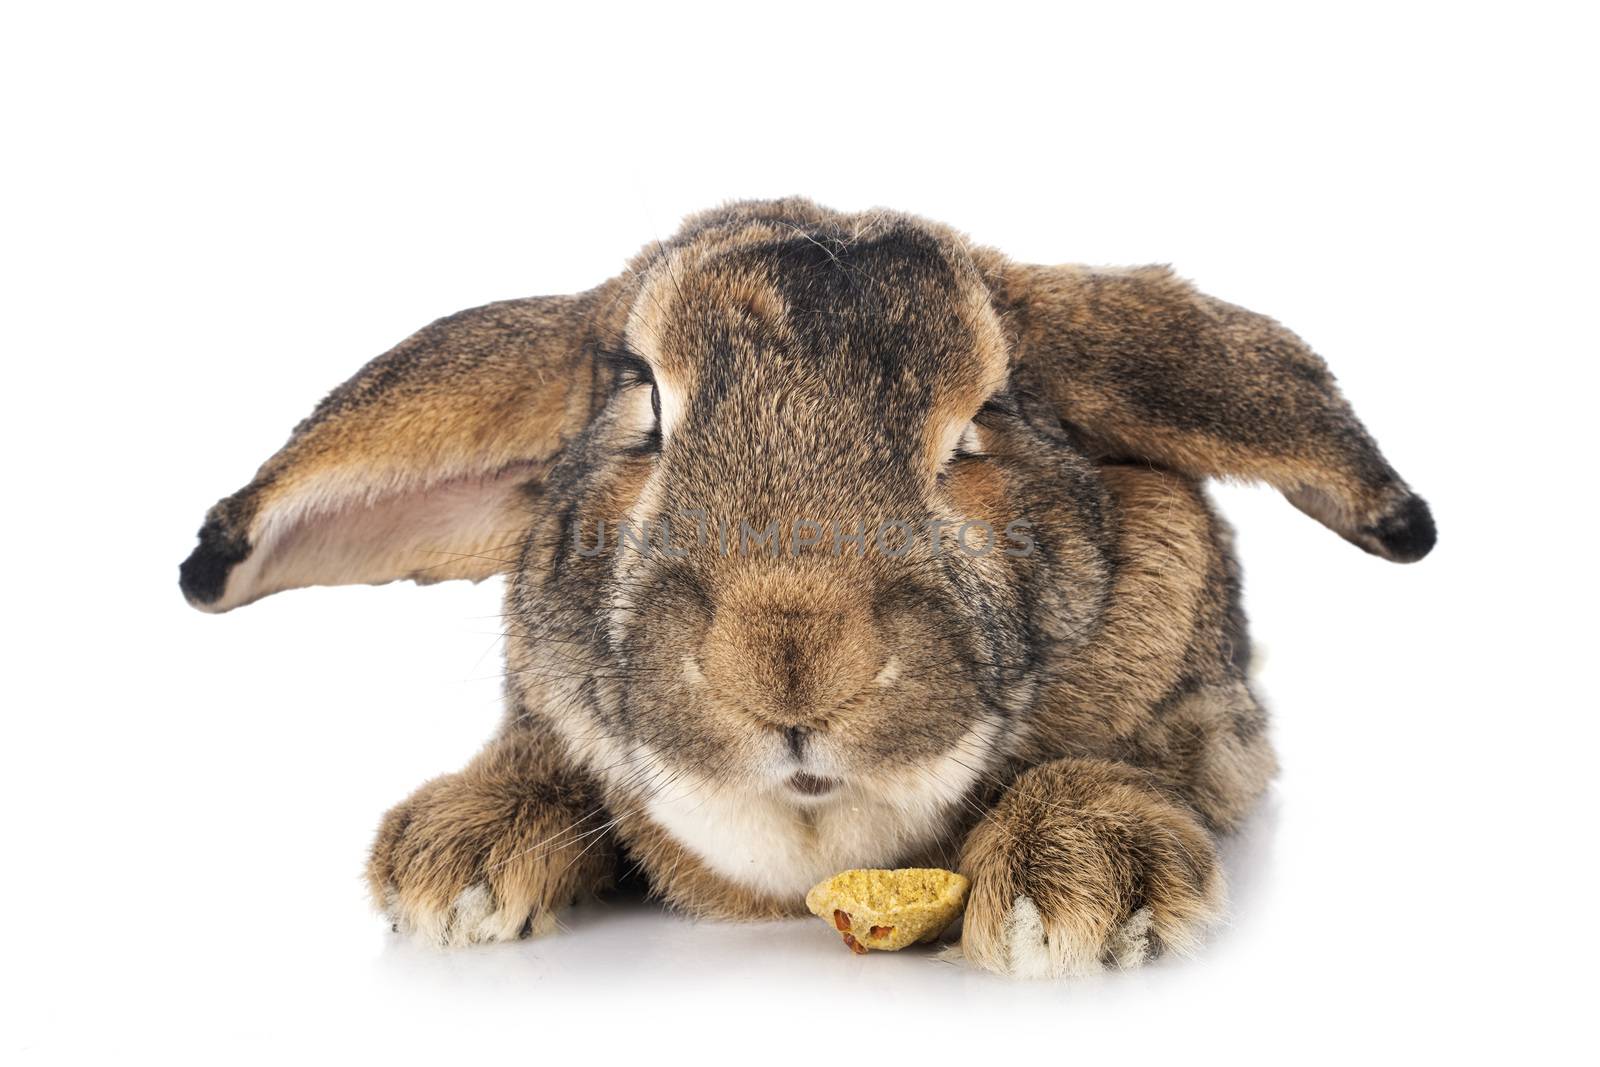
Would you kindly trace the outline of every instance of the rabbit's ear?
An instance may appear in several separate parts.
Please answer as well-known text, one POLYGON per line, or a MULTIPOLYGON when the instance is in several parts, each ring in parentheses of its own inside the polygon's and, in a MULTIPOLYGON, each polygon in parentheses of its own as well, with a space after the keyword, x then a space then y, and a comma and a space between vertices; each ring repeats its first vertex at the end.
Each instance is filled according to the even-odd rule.
POLYGON ((1423 558, 1435 544, 1435 527, 1428 507, 1392 469, 1337 388, 1328 367, 1299 338, 1273 320, 1202 294, 1163 267, 1110 270, 1012 265, 1003 274, 1001 300, 1013 309, 1018 347, 1016 376, 1023 388, 1038 392, 1093 451, 1105 458, 1142 459, 1194 475, 1260 479, 1278 488, 1294 505, 1369 552, 1403 563, 1423 558))
POLYGON ((531 501, 564 444, 581 431, 602 402, 607 381, 595 370, 593 352, 622 308, 616 282, 581 295, 508 301, 459 313, 430 325, 375 360, 324 399, 247 486, 213 506, 199 532, 199 545, 180 568, 180 588, 194 607, 218 613, 281 590, 317 584, 381 583, 403 578, 424 582, 461 578, 477 581, 515 564, 531 501))

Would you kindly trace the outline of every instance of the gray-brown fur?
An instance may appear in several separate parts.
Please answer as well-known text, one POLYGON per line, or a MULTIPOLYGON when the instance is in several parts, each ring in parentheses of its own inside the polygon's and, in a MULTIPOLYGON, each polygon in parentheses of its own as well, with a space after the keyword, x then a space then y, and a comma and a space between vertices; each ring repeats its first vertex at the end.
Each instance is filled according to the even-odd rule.
POLYGON ((674 239, 648 247, 618 279, 579 297, 514 301, 439 321, 335 391, 245 490, 214 508, 183 577, 191 600, 221 610, 293 584, 508 574, 508 715, 502 733, 466 771, 431 782, 387 817, 369 867, 375 898, 397 923, 429 939, 457 943, 541 930, 573 897, 603 889, 625 855, 673 907, 731 919, 798 913, 807 879, 838 866, 959 865, 975 882, 964 944, 974 962, 1011 973, 1068 974, 1192 947, 1223 901, 1212 835, 1235 827, 1275 770, 1264 717, 1244 677, 1249 655, 1230 535, 1197 480, 1214 474, 1264 479, 1357 545, 1397 560, 1419 559, 1433 543, 1427 508, 1386 464, 1314 355, 1276 323, 1197 293, 1165 271, 1019 266, 939 225, 885 211, 852 216, 791 200, 737 204, 692 218, 674 239), (1025 521, 1031 551, 967 556, 944 534, 898 551, 804 543, 793 519, 849 529, 933 518, 1025 521), (672 521, 672 552, 588 551, 604 523, 672 521), (724 551, 692 531, 762 529, 778 522, 771 551, 724 551), (466 517, 444 544, 385 543, 421 510, 435 536, 443 518, 466 517))

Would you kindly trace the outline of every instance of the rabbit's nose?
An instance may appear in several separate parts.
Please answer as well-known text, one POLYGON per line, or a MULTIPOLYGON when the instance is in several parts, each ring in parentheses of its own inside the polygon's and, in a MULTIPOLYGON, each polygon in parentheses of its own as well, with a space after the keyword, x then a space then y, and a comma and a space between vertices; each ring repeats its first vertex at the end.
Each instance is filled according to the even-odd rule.
POLYGON ((806 742, 812 731, 811 727, 800 725, 790 725, 783 729, 784 736, 787 746, 796 759, 803 758, 806 742))
POLYGON ((801 751, 827 718, 841 712, 869 685, 884 656, 868 599, 859 587, 812 575, 765 570, 739 575, 720 591, 713 616, 696 657, 707 686, 724 702, 741 708, 795 751, 801 751))

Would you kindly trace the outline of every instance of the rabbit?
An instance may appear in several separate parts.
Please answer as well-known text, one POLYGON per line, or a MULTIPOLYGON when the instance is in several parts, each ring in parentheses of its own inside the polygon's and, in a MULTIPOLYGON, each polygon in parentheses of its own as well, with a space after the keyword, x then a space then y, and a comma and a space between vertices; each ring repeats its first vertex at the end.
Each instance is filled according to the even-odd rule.
POLYGON ((619 276, 585 293, 498 302, 436 321, 366 366, 324 399, 247 486, 210 509, 179 579, 192 606, 219 613, 296 586, 506 577, 506 712, 498 735, 463 769, 428 782, 383 817, 366 868, 373 900, 398 932, 444 947, 515 939, 552 930, 560 910, 637 870, 664 904, 696 916, 738 920, 801 915, 807 888, 842 869, 947 866, 972 882, 958 951, 976 966, 1014 976, 1076 976, 1196 949, 1225 906, 1217 839, 1237 827, 1276 772, 1265 711, 1249 686, 1250 647, 1230 531, 1203 489, 1206 478, 1257 479, 1364 551, 1401 563, 1425 557, 1437 536, 1428 506, 1387 463, 1317 355, 1277 322, 1201 293, 1166 269, 1021 265, 941 224, 886 210, 845 214, 799 198, 735 203, 688 218, 674 237, 645 247, 619 276))

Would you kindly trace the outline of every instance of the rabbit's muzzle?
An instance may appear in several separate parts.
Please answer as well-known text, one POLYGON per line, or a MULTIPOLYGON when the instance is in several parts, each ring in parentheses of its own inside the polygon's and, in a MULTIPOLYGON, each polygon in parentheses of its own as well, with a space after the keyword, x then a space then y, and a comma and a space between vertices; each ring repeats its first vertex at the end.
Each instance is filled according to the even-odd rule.
POLYGON ((883 644, 869 600, 861 590, 801 573, 784 575, 765 570, 748 580, 732 582, 722 594, 700 647, 699 668, 709 689, 746 718, 756 730, 773 734, 793 761, 802 767, 856 703, 871 695, 890 657, 883 644))

